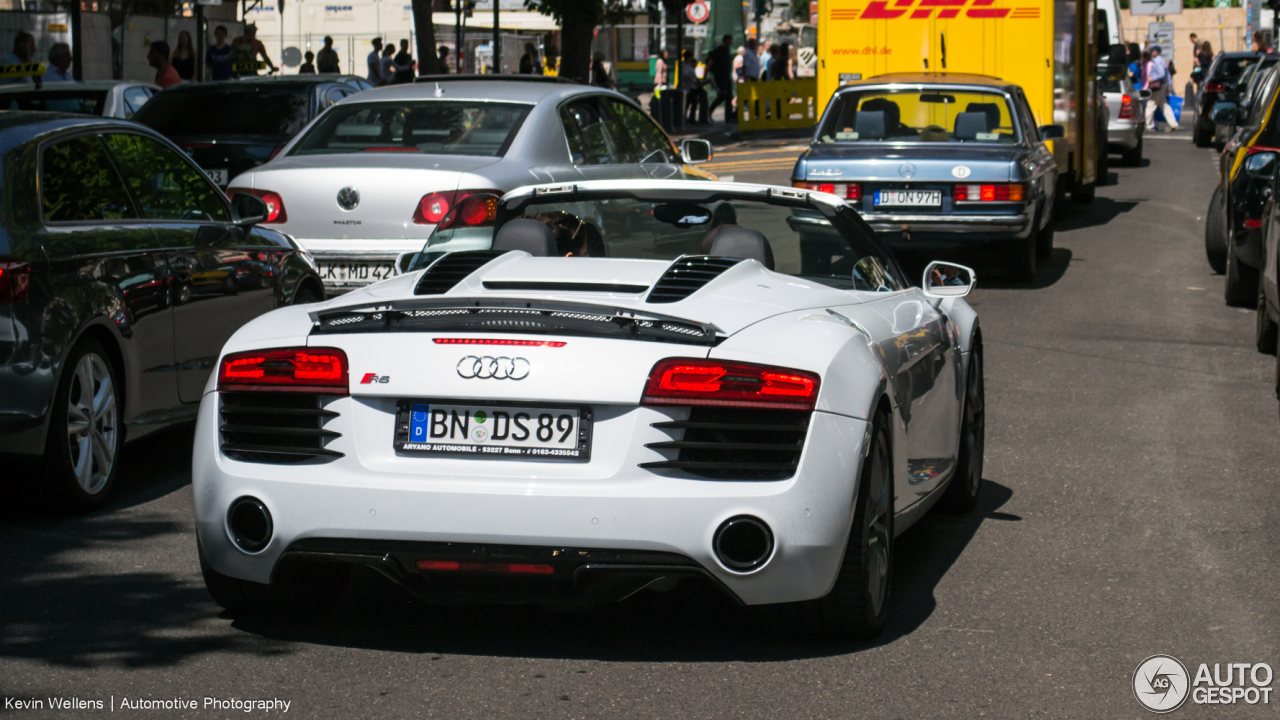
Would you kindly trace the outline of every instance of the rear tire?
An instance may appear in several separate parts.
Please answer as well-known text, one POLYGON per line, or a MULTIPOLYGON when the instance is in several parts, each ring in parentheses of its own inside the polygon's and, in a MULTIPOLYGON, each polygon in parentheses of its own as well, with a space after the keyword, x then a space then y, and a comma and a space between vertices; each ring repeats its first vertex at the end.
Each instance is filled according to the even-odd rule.
POLYGON ((1277 340, 1280 335, 1280 327, 1269 316, 1262 283, 1259 281, 1257 297, 1256 338, 1257 349, 1264 354, 1275 354, 1277 350, 1277 340))
POLYGON ((870 640, 883 629, 890 611, 893 555, 893 467, 887 415, 880 413, 874 418, 870 449, 859 480, 855 515, 839 571, 832 589, 825 597, 797 604, 807 631, 821 636, 870 640))
POLYGON ((1211 146, 1213 137, 1213 133, 1212 129, 1205 129, 1201 127, 1201 124, 1198 120, 1193 130, 1193 141, 1196 147, 1207 148, 1211 146))
POLYGON ((1006 246, 1006 254, 1004 259, 1006 272, 1011 280, 1015 282, 1029 282, 1035 279, 1036 271, 1036 262, 1038 247, 1038 236, 1034 234, 1030 237, 1025 239, 1013 241, 1006 246))
POLYGON ((45 451, 38 472, 47 482, 55 503, 67 511, 84 513, 100 507, 107 502, 118 471, 120 450, 124 441, 123 398, 117 372, 103 344, 90 338, 81 340, 69 354, 54 396, 45 451))
POLYGON ((1258 270, 1246 265, 1240 261, 1235 249, 1235 243, 1230 238, 1227 243, 1227 252, 1225 273, 1224 296, 1227 305, 1234 307, 1249 307, 1256 304, 1256 296, 1258 291, 1259 275, 1258 270))
POLYGON ((1126 150, 1122 155, 1122 161, 1125 166, 1132 167, 1139 167, 1142 161, 1144 149, 1144 138, 1140 137, 1138 143, 1134 148, 1126 150))
POLYGON ((981 490, 985 445, 985 396, 981 345, 975 342, 971 355, 965 388, 965 396, 958 462, 956 471, 939 503, 942 509, 957 513, 969 512, 976 507, 981 490))
POLYGON ((1047 258, 1051 256, 1054 248, 1055 222, 1051 218, 1048 223, 1036 233, 1036 256, 1039 258, 1047 258))
POLYGON ((1227 241, 1226 232, 1225 204, 1223 190, 1220 185, 1214 192, 1207 212, 1205 230, 1205 250, 1208 263, 1215 273, 1220 274, 1224 273, 1226 269, 1227 241))

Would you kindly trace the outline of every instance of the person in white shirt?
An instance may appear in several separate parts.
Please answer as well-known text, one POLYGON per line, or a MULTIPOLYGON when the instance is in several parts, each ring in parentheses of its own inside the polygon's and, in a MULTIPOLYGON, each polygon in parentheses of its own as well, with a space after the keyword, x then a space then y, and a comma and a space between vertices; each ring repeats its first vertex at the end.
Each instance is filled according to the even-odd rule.
POLYGON ((1160 109, 1170 132, 1177 130, 1179 126, 1168 100, 1170 89, 1171 78, 1166 61, 1161 55, 1161 50, 1159 46, 1152 46, 1150 50, 1151 58, 1145 84, 1145 89, 1149 89, 1152 94, 1147 104, 1145 115, 1147 130, 1155 130, 1154 118, 1156 110, 1160 109))
POLYGON ((50 49, 48 57, 50 66, 43 78, 45 83, 64 82, 75 82, 71 69, 72 63, 72 55, 70 47, 67 43, 60 42, 54 44, 50 49))

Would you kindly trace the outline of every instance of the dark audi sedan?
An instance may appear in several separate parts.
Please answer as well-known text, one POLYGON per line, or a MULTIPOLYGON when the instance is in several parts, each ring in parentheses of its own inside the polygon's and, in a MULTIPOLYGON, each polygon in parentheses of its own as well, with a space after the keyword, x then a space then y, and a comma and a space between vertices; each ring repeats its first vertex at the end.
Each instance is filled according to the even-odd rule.
POLYGON ((212 366, 227 338, 248 320, 283 305, 321 300, 322 288, 313 261, 285 235, 255 225, 267 212, 261 201, 246 195, 231 203, 185 154, 154 132, 129 122, 57 113, 11 112, 0 114, 0 360, 0 454, 6 480, 36 483, 65 508, 86 510, 104 503, 115 480, 122 444, 172 424, 194 418, 212 366))

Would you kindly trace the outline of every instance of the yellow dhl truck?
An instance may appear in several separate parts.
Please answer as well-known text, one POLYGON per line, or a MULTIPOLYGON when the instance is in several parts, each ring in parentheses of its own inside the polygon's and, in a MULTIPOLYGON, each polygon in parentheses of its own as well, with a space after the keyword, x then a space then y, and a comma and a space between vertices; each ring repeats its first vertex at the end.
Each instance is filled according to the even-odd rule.
POLYGON ((1106 12, 1098 13, 1098 3, 1110 5, 1113 0, 819 0, 817 90, 819 116, 838 87, 884 74, 930 72, 979 74, 998 78, 1022 86, 1039 125, 1062 125, 1066 137, 1050 142, 1059 168, 1059 193, 1070 191, 1075 201, 1091 202, 1096 185, 1099 155, 1106 143, 1106 109, 1096 87, 1099 52, 1110 51, 1106 12))

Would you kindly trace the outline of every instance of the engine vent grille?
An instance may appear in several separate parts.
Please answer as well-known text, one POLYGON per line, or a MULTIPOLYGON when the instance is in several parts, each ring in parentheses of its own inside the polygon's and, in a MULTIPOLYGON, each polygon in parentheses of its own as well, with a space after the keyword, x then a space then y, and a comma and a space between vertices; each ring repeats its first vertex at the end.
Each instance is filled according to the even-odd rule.
POLYGON ((677 459, 644 463, 639 466, 650 469, 670 469, 681 470, 700 477, 716 480, 776 480, 792 477, 795 473, 807 432, 810 412, 801 410, 745 410, 737 408, 693 407, 688 420, 656 422, 653 427, 669 431, 684 430, 681 439, 648 444, 648 448, 662 450, 679 450, 677 459))
POLYGON ((323 428, 324 423, 339 414, 321 407, 320 396, 314 394, 283 392, 225 392, 220 394, 222 450, 227 457, 246 462, 280 464, 294 464, 317 458, 341 458, 344 454, 325 447, 327 443, 342 434, 323 428))
POLYGON ((688 256, 676 260, 665 272, 655 285, 645 301, 649 303, 672 303, 685 299, 730 268, 743 261, 738 258, 703 256, 688 256))
POLYGON ((446 293, 462 280, 492 260, 504 254, 504 251, 468 251, 448 253, 427 268, 420 278, 414 290, 414 295, 437 295, 446 293))

